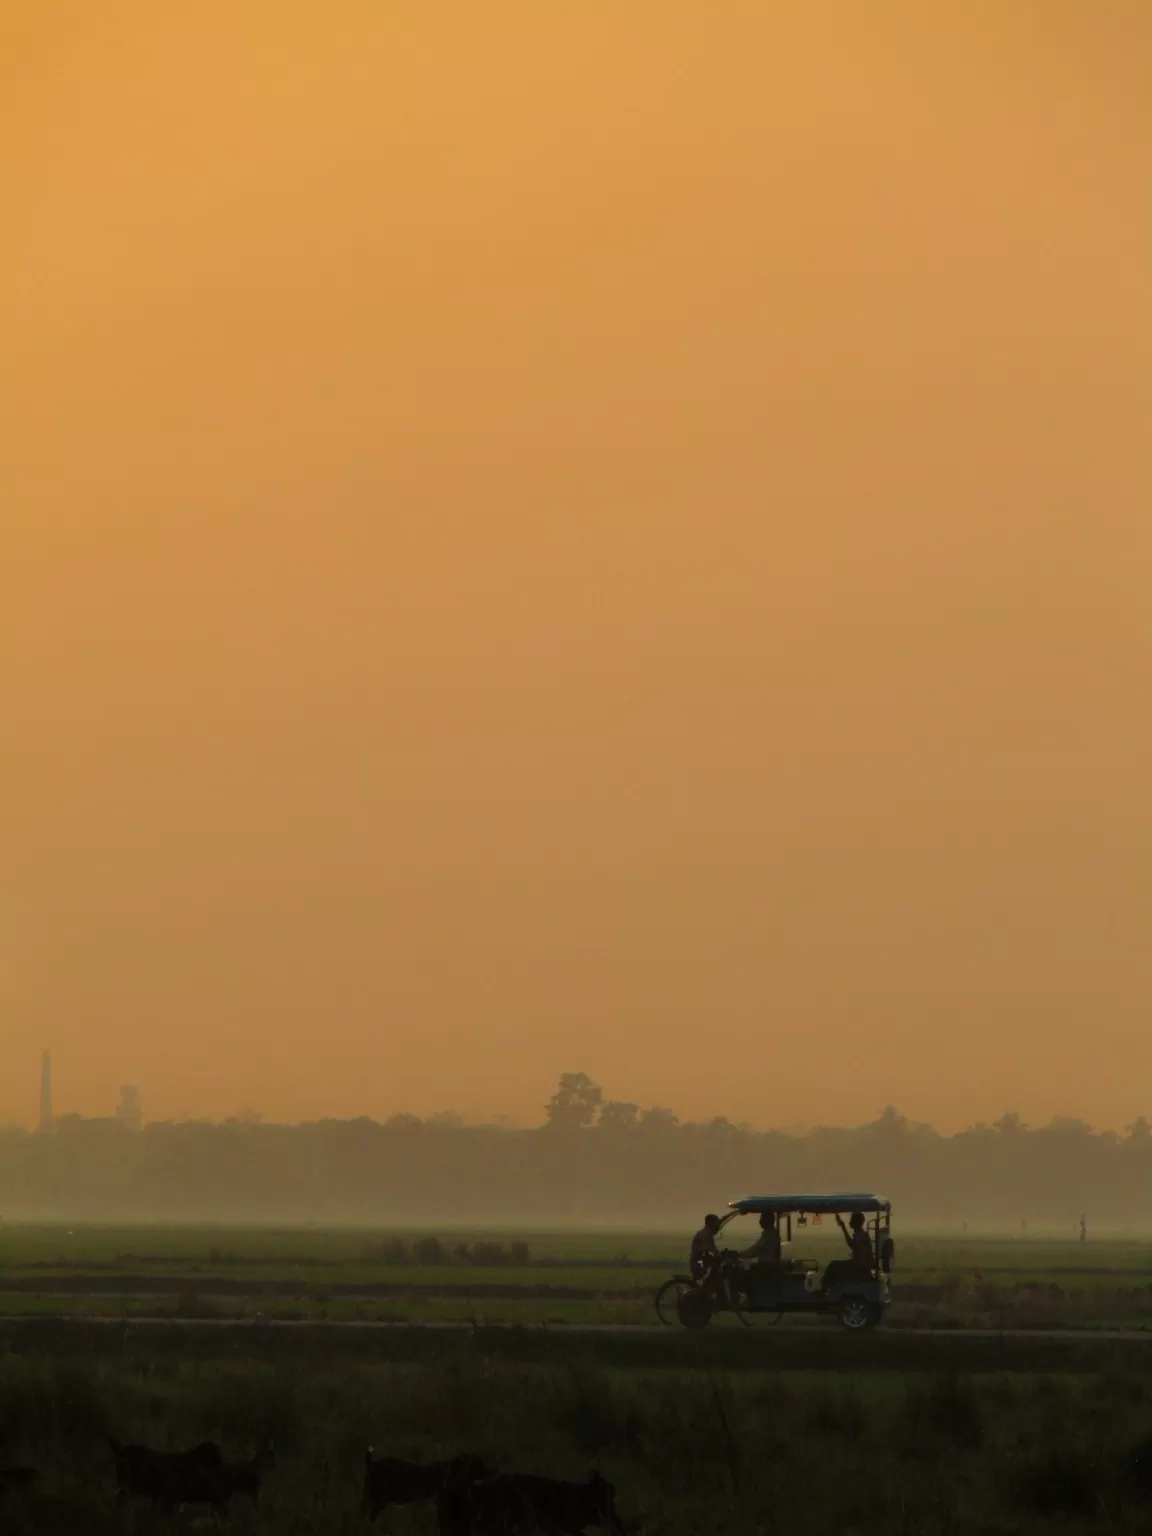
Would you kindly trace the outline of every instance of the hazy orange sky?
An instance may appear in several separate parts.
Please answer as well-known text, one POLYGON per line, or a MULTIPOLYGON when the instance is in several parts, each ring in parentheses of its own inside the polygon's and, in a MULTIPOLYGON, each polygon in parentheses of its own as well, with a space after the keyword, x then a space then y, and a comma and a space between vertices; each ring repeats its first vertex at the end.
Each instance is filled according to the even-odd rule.
POLYGON ((860 1122, 889 1103, 948 1129, 1016 1107, 1030 1121, 1070 1112, 1115 1127, 1152 1106, 1152 9, 1145 0, 896 1, 609 0, 200 0, 194 5, 5 0, 0 23, 4 236, 0 249, 0 493, 3 497, 3 968, 0 977, 0 1119, 33 1118, 39 1047, 55 1048, 59 1108, 108 1113, 120 1082, 139 1083, 152 1116, 258 1109, 277 1118, 457 1109, 536 1120, 560 1070, 586 1069, 615 1096, 762 1123, 860 1122))

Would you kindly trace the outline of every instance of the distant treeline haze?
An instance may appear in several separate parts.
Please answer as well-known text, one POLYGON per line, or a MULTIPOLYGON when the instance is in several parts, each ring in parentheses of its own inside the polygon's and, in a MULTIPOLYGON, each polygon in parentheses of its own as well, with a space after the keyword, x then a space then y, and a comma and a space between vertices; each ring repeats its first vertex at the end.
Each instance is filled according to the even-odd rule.
POLYGON ((264 1124, 254 1117, 220 1123, 154 1122, 135 1132, 119 1123, 63 1117, 53 1132, 0 1131, 0 1216, 17 1219, 210 1220, 518 1227, 611 1224, 688 1229, 704 1211, 744 1194, 775 1190, 875 1190, 894 1199, 899 1219, 917 1224, 1076 1227, 1083 1213, 1091 1228, 1152 1228, 1152 1128, 1142 1116, 1120 1136, 1065 1118, 1033 1130, 1012 1114, 947 1137, 888 1108, 872 1123, 849 1129, 820 1128, 801 1135, 752 1130, 721 1119, 683 1124, 672 1111, 609 1100, 585 1074, 564 1074, 537 1129, 465 1125, 456 1117, 329 1120, 297 1125, 264 1124))

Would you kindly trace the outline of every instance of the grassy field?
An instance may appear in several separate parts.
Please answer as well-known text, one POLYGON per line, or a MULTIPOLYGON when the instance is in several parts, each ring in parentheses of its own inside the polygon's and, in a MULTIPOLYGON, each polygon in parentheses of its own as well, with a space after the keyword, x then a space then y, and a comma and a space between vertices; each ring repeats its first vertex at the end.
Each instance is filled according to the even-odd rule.
MULTIPOLYGON (((684 1264, 689 1233, 543 1232, 437 1229, 432 1231, 305 1227, 157 1226, 0 1224, 0 1272, 16 1267, 116 1266, 144 1262, 156 1269, 184 1266, 233 1271, 238 1265, 249 1272, 332 1268, 377 1271, 381 1261, 374 1252, 393 1238, 410 1245, 422 1236, 435 1235, 448 1247, 457 1244, 528 1242, 532 1264, 549 1268, 641 1266, 661 1273, 684 1264)), ((909 1277, 925 1278, 963 1269, 1042 1277, 1052 1272, 1152 1273, 1152 1239, 1103 1235, 1085 1244, 1065 1237, 902 1234, 897 1230, 899 1269, 909 1277)), ((833 1225, 795 1231, 792 1250, 797 1256, 827 1258, 840 1255, 843 1245, 833 1225)), ((725 1240, 738 1248, 754 1240, 755 1228, 747 1218, 726 1228, 725 1240)))
MULTIPOLYGON (((169 1523, 142 1507, 116 1509, 106 1435, 177 1448, 212 1436, 237 1459, 270 1437, 278 1449, 258 1510, 238 1506, 232 1523, 259 1536, 337 1536, 365 1529, 357 1509, 364 1446, 418 1460, 473 1451, 497 1467, 579 1479, 595 1466, 615 1484, 620 1510, 638 1536, 754 1535, 790 1528, 844 1536, 881 1530, 926 1536, 1089 1530, 1147 1532, 1152 1511, 1152 1478, 1138 1449, 1152 1427, 1152 1358, 1099 1345, 1069 1346, 1062 1370, 1008 1369, 986 1354, 982 1370, 961 1372, 942 1355, 932 1370, 894 1363, 877 1338, 826 1337, 819 1365, 804 1367, 795 1340, 770 1367, 766 1341, 680 1335, 671 1351, 650 1334, 582 1341, 501 1330, 466 1338, 425 1334, 380 1335, 371 1350, 280 1331, 235 1340, 208 1339, 205 1351, 172 1333, 124 1351, 105 1328, 103 1349, 67 1330, 0 1347, 0 1464, 24 1463, 39 1470, 36 1489, 8 1496, 0 1517, 5 1536, 64 1536, 196 1528, 191 1512, 169 1523)), ((393 1511, 383 1528, 416 1536, 436 1529, 430 1508, 393 1511)))
MULTIPOLYGON (((0 1316, 182 1317, 392 1321, 467 1321, 536 1324, 608 1323, 622 1325, 652 1322, 651 1296, 663 1278, 684 1267, 683 1234, 439 1232, 442 1263, 415 1262, 420 1233, 318 1229, 4 1226, 0 1228, 0 1316), (521 1263, 509 1262, 515 1243, 521 1244, 521 1263)), ((889 1326, 1152 1327, 1152 1244, 1119 1238, 1098 1239, 1086 1244, 1049 1238, 912 1236, 899 1237, 889 1326)), ((824 1262, 844 1251, 835 1228, 797 1230, 791 1251, 824 1262)), ((751 1239, 751 1222, 728 1228, 736 1243, 751 1239)))

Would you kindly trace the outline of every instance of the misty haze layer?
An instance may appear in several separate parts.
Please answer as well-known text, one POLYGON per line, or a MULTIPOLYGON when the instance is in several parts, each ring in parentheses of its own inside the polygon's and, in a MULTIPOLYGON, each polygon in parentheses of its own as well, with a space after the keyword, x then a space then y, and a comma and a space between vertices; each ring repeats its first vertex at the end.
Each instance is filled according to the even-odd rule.
POLYGON ((1098 1232, 1146 1233, 1152 1225, 1152 1130, 1141 1120, 1121 1139, 1070 1121, 1030 1131, 1014 1116, 947 1138, 890 1110, 870 1124, 850 1129, 823 1129, 802 1137, 753 1133, 723 1121, 680 1126, 657 1111, 626 1127, 618 1121, 585 1128, 554 1122, 533 1130, 436 1125, 403 1114, 382 1125, 365 1119, 297 1125, 154 1123, 135 1135, 112 1122, 64 1121, 53 1135, 0 1132, 0 1202, 8 1221, 195 1221, 303 1224, 447 1223, 472 1229, 489 1223, 513 1229, 612 1226, 690 1232, 706 1209, 723 1208, 726 1200, 765 1190, 874 1190, 892 1201, 900 1228, 1048 1230, 1072 1237, 1082 1217, 1098 1232))

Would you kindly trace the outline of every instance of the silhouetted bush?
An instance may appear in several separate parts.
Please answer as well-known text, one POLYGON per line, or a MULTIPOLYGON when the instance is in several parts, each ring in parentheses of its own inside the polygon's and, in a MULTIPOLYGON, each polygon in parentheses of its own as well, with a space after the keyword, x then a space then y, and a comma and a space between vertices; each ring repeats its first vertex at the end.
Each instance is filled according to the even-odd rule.
POLYGON ((435 1237, 425 1237, 414 1243, 413 1252, 417 1264, 428 1266, 436 1266, 445 1262, 444 1248, 439 1239, 435 1237))
POLYGON ((389 1238, 377 1244, 367 1245, 362 1251, 365 1259, 393 1266, 402 1266, 411 1263, 411 1255, 408 1247, 400 1238, 389 1238))

